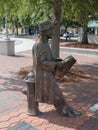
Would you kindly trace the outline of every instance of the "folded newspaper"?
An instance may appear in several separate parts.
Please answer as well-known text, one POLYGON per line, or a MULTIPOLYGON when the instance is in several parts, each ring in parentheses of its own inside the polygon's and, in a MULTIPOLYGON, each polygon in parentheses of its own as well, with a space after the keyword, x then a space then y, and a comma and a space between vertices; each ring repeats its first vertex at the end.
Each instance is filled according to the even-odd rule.
POLYGON ((62 66, 62 68, 57 68, 56 72, 56 76, 63 77, 71 68, 76 62, 76 59, 72 56, 71 55, 67 57, 63 60, 65 61, 62 66))

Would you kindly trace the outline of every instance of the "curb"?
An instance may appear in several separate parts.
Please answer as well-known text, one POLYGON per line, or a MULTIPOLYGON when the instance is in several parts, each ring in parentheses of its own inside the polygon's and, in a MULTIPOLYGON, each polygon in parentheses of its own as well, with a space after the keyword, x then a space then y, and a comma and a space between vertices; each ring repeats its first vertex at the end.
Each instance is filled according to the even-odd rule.
POLYGON ((64 47, 60 47, 60 51, 64 52, 77 53, 91 55, 96 55, 97 57, 98 53, 98 50, 90 49, 84 49, 78 48, 64 47))

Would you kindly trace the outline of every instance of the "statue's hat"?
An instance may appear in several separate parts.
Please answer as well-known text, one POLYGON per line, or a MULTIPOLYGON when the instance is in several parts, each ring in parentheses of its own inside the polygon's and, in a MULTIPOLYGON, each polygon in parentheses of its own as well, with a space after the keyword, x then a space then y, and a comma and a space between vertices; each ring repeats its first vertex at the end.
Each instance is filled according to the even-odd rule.
POLYGON ((48 21, 41 23, 39 26, 39 30, 42 31, 47 30, 53 27, 52 23, 49 21, 48 21))

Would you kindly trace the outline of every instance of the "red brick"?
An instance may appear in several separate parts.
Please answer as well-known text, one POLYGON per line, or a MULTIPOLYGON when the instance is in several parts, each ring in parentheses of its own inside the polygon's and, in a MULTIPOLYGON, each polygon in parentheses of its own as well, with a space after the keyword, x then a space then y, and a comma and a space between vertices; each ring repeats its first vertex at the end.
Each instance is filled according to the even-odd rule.
POLYGON ((3 128, 4 129, 5 127, 5 130, 10 126, 10 122, 7 121, 5 122, 0 123, 0 130, 3 128))

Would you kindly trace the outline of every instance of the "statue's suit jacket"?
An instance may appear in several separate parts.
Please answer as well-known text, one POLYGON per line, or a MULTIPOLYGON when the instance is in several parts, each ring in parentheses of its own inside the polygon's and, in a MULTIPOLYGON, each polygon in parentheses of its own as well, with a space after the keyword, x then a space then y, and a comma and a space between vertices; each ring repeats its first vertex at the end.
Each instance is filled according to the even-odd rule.
POLYGON ((33 46, 32 50, 33 60, 33 69, 35 80, 35 99, 39 102, 43 102, 52 104, 54 103, 54 99, 55 99, 59 98, 62 94, 61 91, 58 86, 56 82, 54 74, 56 65, 56 62, 52 55, 50 47, 48 43, 40 42, 36 42, 33 46))

